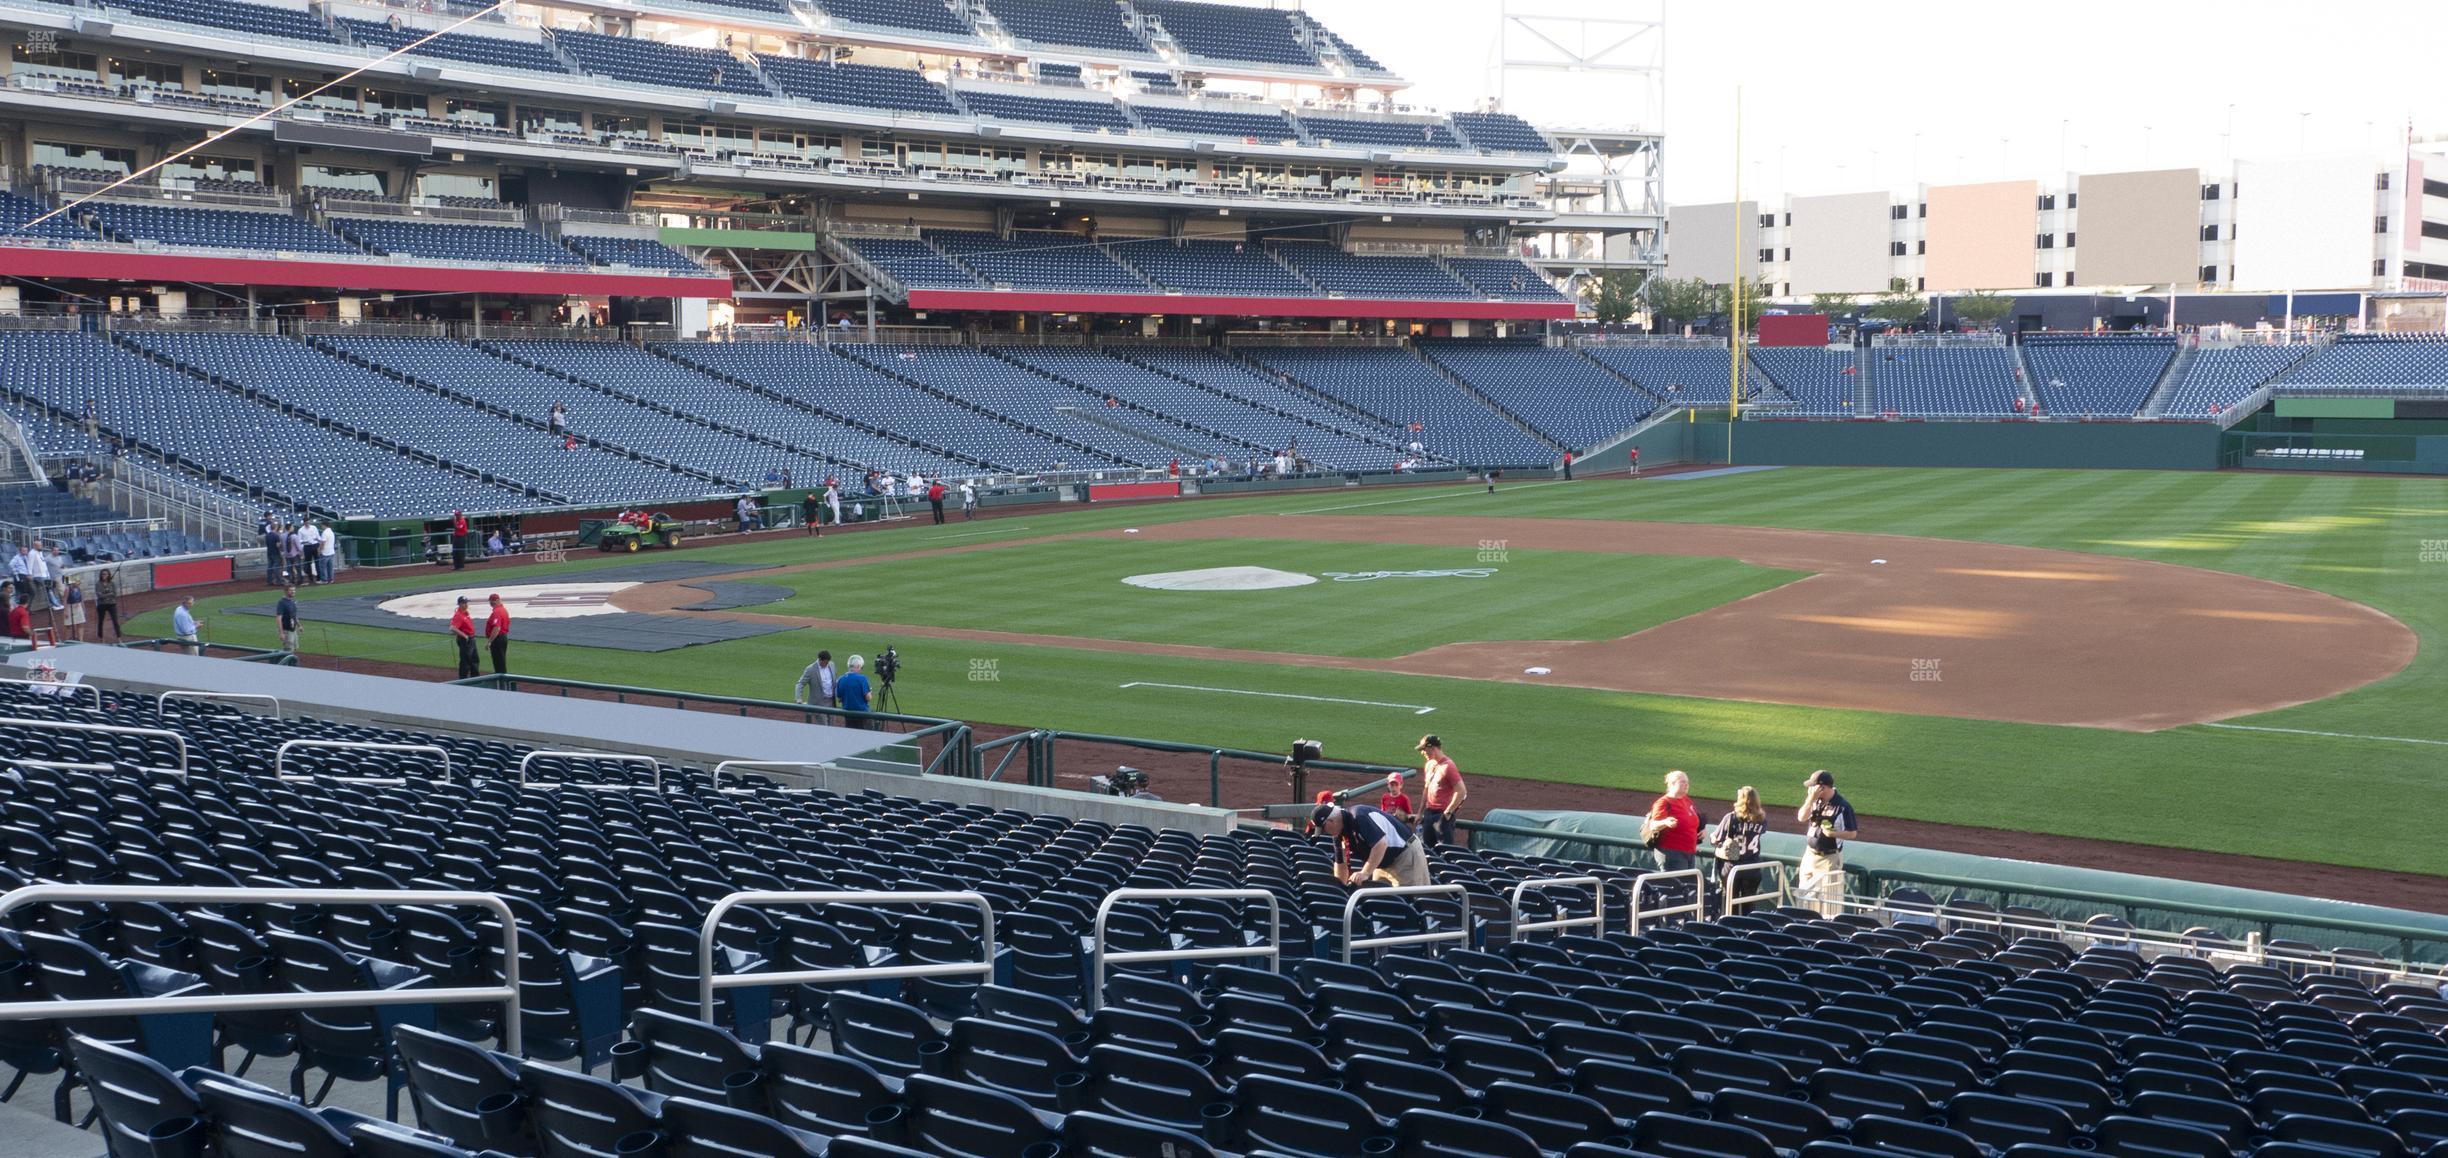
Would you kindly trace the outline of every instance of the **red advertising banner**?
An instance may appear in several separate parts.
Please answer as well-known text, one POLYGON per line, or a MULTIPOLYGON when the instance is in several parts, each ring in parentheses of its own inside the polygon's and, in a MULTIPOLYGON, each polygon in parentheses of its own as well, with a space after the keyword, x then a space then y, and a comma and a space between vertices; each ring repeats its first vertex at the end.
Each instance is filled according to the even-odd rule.
POLYGON ((1759 318, 1758 334, 1754 344, 1767 347, 1825 346, 1828 339, 1828 317, 1820 314, 1790 314, 1786 315, 1764 315, 1759 318))
POLYGON ((1132 499, 1178 497, 1180 484, 1172 481, 1090 484, 1090 500, 1132 499))
POLYGON ((226 582, 233 578, 232 560, 227 557, 157 563, 153 567, 152 584, 155 589, 160 589, 226 582))

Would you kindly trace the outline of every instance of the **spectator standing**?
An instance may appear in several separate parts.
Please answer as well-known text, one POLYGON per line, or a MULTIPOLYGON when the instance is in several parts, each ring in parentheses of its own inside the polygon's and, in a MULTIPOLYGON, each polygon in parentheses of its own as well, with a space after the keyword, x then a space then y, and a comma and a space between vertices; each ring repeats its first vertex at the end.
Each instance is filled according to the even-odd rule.
POLYGON ((298 582, 302 576, 305 548, 300 527, 296 524, 290 524, 283 531, 284 586, 290 586, 298 582))
POLYGON ((294 655, 299 651, 299 609, 296 599, 296 588, 294 584, 283 587, 283 595, 275 607, 279 638, 282 649, 294 655))
POLYGON ((1347 885, 1376 881, 1397 886, 1424 886, 1430 883, 1426 858, 1420 840, 1405 826, 1379 808, 1365 804, 1346 807, 1320 803, 1312 812, 1312 828, 1328 837, 1346 842, 1350 855, 1358 859, 1359 865, 1337 864, 1336 878, 1347 885))
POLYGON ((173 612, 172 623, 174 636, 185 644, 190 655, 200 656, 204 653, 200 638, 201 623, 193 614, 194 598, 190 596, 183 599, 173 612))
POLYGON ((1766 815, 1755 787, 1746 785, 1738 790, 1732 806, 1715 827, 1712 838, 1721 876, 1721 891, 1725 915, 1736 913, 1738 901, 1756 891, 1757 872, 1738 872, 1742 867, 1759 863, 1761 842, 1766 830, 1766 815))
POLYGON ((804 670, 795 687, 795 702, 812 706, 836 706, 838 701, 835 676, 829 650, 819 650, 815 661, 804 670))
POLYGON ((756 526, 756 504, 751 496, 743 494, 735 501, 735 513, 738 533, 746 533, 756 526))
MULTIPOLYGON (((463 510, 454 510, 452 516, 451 539, 453 560, 452 565, 454 570, 463 570, 468 550, 468 541, 470 533, 468 520, 463 510)), ((468 663, 473 664, 472 655, 468 663)))
POLYGON ((83 626, 86 622, 85 595, 81 582, 72 577, 66 585, 67 623, 70 638, 81 642, 83 638, 83 626))
POLYGON ((315 562, 318 584, 329 584, 335 581, 337 542, 337 532, 329 525, 328 520, 318 521, 319 532, 317 555, 315 562))
POLYGON ((1403 779, 1400 773, 1388 774, 1384 789, 1379 799, 1378 807, 1407 825, 1416 827, 1418 823, 1412 800, 1404 791, 1403 779))
POLYGON ((821 499, 818 492, 811 490, 804 493, 801 502, 801 510, 804 533, 811 536, 821 536, 822 512, 821 499))
POLYGON ((30 602, 37 602, 46 607, 56 609, 56 598, 53 593, 53 572, 50 557, 41 543, 37 540, 27 552, 27 573, 31 586, 30 602))
POLYGON ((456 679, 472 679, 480 674, 474 624, 468 606, 468 600, 464 595, 456 598, 455 610, 450 620, 450 629, 457 651, 458 662, 456 679))
POLYGON ((280 524, 267 517, 258 524, 265 553, 265 573, 267 585, 276 587, 283 585, 282 566, 282 545, 280 524))
POLYGON ((501 597, 496 593, 488 596, 489 610, 485 631, 494 671, 497 675, 507 673, 507 658, 510 642, 510 616, 501 597))
POLYGON ((15 591, 17 602, 23 604, 30 602, 32 597, 31 569, 32 565, 28 559, 26 545, 20 544, 15 552, 8 557, 8 565, 11 584, 15 591))
POLYGON ((101 624, 106 619, 110 622, 113 640, 123 638, 118 612, 119 592, 119 582, 116 570, 105 568, 96 574, 94 623, 97 643, 101 637, 101 624))
MULTIPOLYGON (((840 707, 846 711, 863 713, 869 710, 870 698, 870 682, 864 673, 865 659, 861 656, 853 653, 846 662, 847 670, 835 684, 840 707)), ((847 721, 847 727, 866 728, 870 726, 869 722, 860 718, 853 718, 847 721)))
POLYGON ((1806 848, 1800 864, 1797 889, 1801 902, 1832 918, 1843 913, 1843 842, 1857 837, 1858 820, 1852 805, 1837 791, 1832 775, 1825 769, 1814 771, 1805 781, 1805 796, 1796 816, 1805 828, 1806 848))
POLYGON ((931 509, 932 520, 935 525, 941 525, 946 522, 944 505, 946 489, 939 479, 930 483, 925 493, 931 509))
POLYGON ((1571 451, 1567 450, 1563 453, 1562 462, 1563 478, 1568 481, 1573 478, 1572 469, 1575 457, 1571 451))
POLYGON ((303 573, 299 578, 310 584, 317 581, 317 560, 319 556, 322 532, 312 519, 301 522, 298 532, 303 573))
POLYGON ((1456 764, 1442 749, 1440 736, 1432 733, 1423 736, 1415 748, 1423 757, 1423 790, 1420 841, 1428 848, 1455 843, 1454 817, 1467 796, 1467 788, 1456 764))
POLYGON ((1633 477, 1638 477, 1640 473, 1640 449, 1636 445, 1628 450, 1628 474, 1633 477))
POLYGON ((1658 855, 1662 870, 1670 872, 1686 871, 1694 868, 1700 826, 1696 808, 1690 799, 1688 777, 1683 771, 1675 770, 1664 774, 1665 793, 1655 801, 1647 816, 1645 835, 1658 855))
POLYGON ((973 482, 965 479, 960 486, 961 505, 965 521, 974 520, 977 510, 977 493, 973 482))
POLYGON ((842 521, 842 515, 840 489, 835 479, 829 478, 826 481, 824 496, 826 506, 829 510, 831 522, 838 527, 842 521))

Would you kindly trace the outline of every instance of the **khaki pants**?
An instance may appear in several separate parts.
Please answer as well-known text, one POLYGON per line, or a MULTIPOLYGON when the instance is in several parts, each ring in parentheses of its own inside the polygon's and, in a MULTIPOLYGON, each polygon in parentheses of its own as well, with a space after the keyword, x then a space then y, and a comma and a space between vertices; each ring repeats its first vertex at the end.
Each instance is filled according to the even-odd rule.
POLYGON ((1430 882, 1425 854, 1417 840, 1406 844, 1404 848, 1381 859, 1379 866, 1371 879, 1376 882, 1402 887, 1427 886, 1430 882))
POLYGON ((1824 853, 1806 849, 1799 866, 1796 896, 1798 902, 1816 910, 1824 916, 1833 917, 1845 912, 1842 902, 1844 887, 1843 859, 1841 851, 1824 853))

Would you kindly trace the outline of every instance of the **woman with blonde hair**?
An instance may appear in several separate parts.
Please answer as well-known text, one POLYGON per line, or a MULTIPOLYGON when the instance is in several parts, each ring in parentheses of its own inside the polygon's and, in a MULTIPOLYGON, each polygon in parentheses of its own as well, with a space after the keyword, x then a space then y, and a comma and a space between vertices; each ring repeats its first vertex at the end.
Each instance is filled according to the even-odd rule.
POLYGON ((1721 819, 1711 835, 1720 869, 1721 893, 1726 916, 1736 912, 1741 898, 1756 890, 1759 872, 1749 870, 1738 872, 1741 867, 1759 863, 1761 841, 1766 829, 1766 814, 1755 787, 1747 785, 1738 790, 1731 808, 1721 819))

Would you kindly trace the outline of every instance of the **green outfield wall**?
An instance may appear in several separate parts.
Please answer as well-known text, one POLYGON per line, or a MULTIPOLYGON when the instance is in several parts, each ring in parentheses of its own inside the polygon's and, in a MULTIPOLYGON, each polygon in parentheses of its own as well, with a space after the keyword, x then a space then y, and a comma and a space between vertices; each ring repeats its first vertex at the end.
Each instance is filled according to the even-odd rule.
POLYGON ((1699 429, 1713 424, 1699 422, 1691 435, 1695 461, 1706 461, 1712 438, 1731 442, 1715 460, 1738 465, 2073 468, 2082 469, 2216 469, 2220 464, 2220 432, 2215 425, 2199 423, 2113 423, 1842 421, 1816 422, 1768 420, 1717 424, 1714 432, 1699 429))

